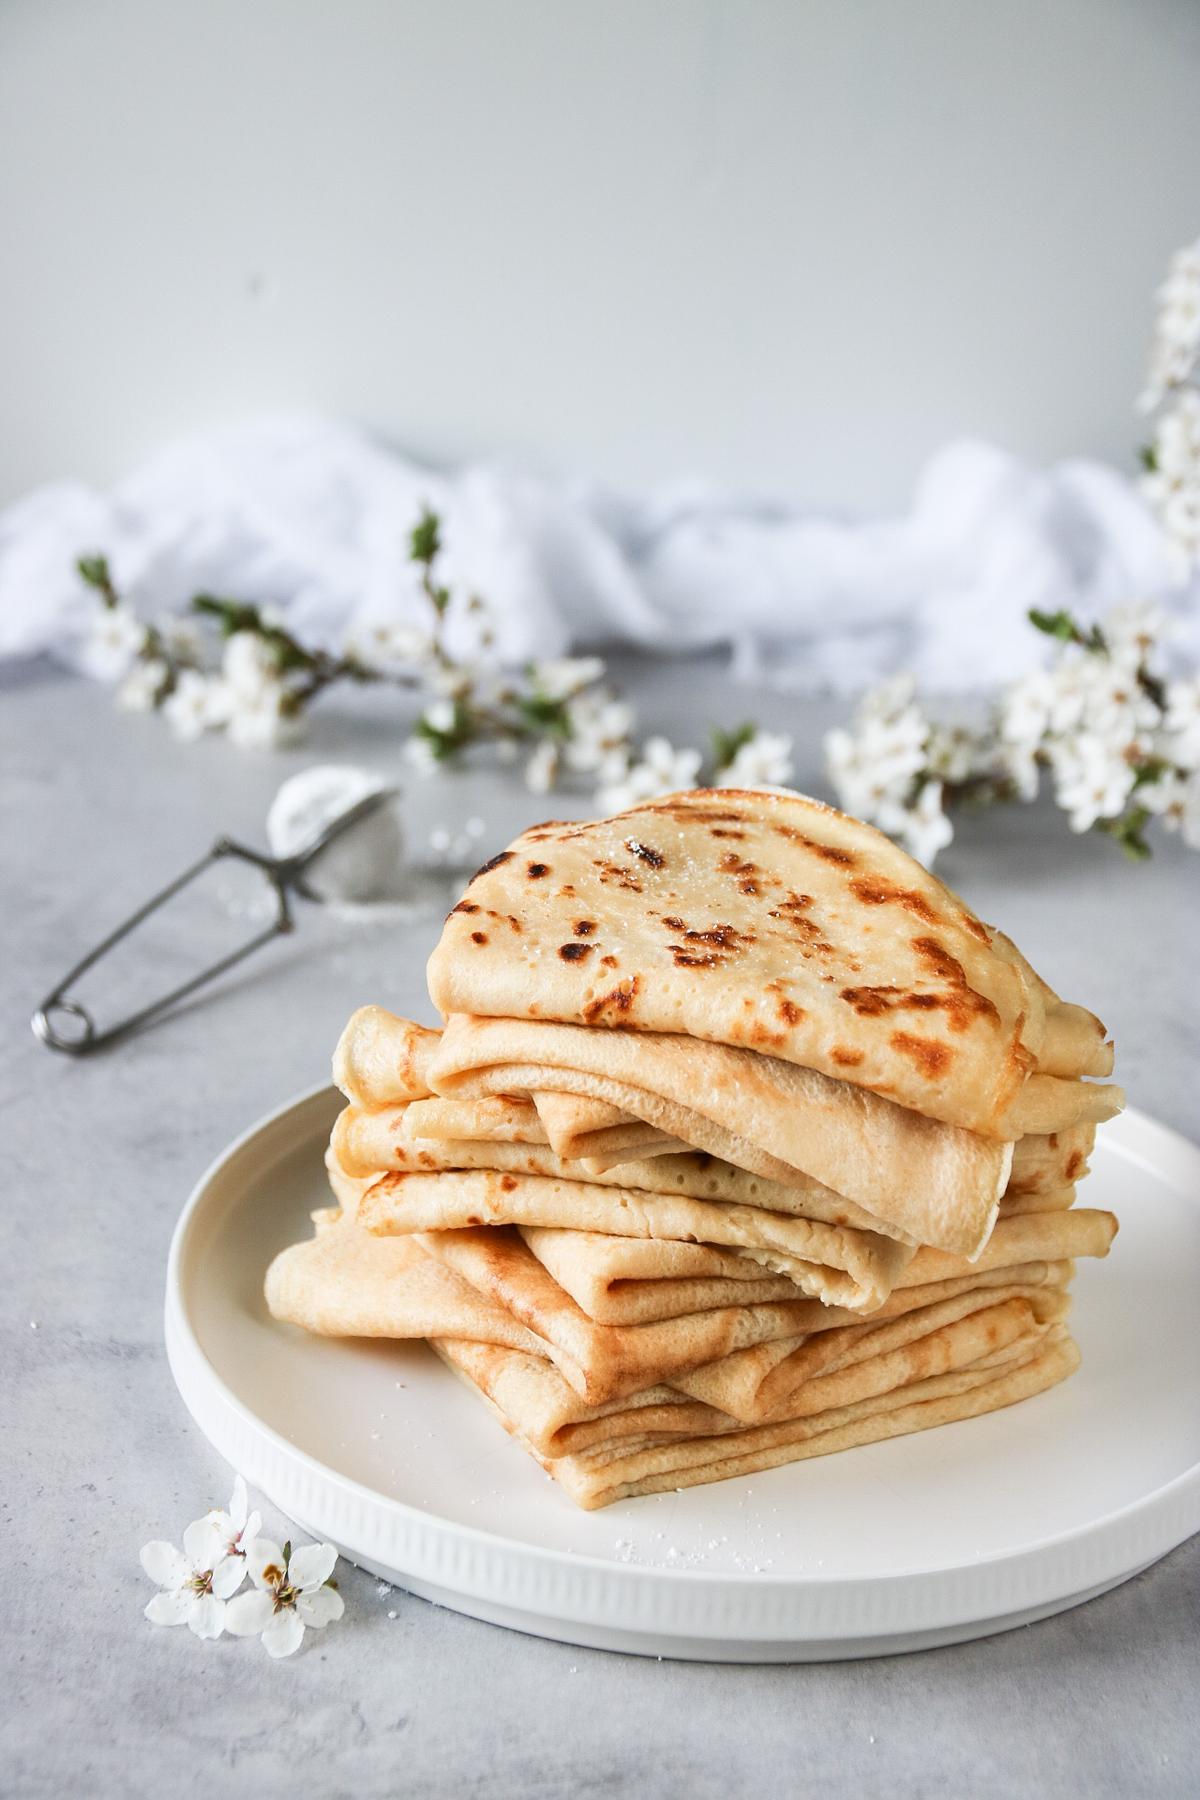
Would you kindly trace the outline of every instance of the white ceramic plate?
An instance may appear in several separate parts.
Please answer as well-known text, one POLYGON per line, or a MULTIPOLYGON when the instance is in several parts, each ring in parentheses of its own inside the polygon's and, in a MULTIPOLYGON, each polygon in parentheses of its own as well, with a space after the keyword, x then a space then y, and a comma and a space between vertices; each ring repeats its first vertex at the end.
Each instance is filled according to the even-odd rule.
POLYGON ((568 1642, 648 1654, 728 1661, 805 1660, 897 1652, 981 1636, 1054 1613, 1115 1586, 1200 1529, 1200 1307, 1200 1149, 1134 1112, 1102 1131, 1085 1198, 1119 1213, 1123 1229, 1106 1263, 1080 1263, 1072 1325, 1083 1351, 1083 1369, 1058 1389, 991 1416, 734 1481, 579 1512, 424 1345, 324 1341, 272 1322, 261 1300, 262 1274, 275 1251, 307 1233, 309 1211, 328 1202, 321 1154, 341 1097, 324 1088, 291 1103, 246 1133, 205 1175, 185 1208, 171 1248, 166 1311, 167 1354, 183 1399, 212 1444, 280 1509, 358 1563, 414 1592, 476 1617, 568 1642))

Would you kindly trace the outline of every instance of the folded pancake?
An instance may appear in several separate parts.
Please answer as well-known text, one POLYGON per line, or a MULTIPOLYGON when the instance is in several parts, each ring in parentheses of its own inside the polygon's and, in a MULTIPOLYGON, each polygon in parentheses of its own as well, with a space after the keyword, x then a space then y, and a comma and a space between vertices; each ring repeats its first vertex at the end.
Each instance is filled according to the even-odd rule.
POLYGON ((674 1379, 680 1390, 748 1424, 809 1415, 961 1367, 1019 1341, 1029 1343, 1066 1318, 1069 1302, 1063 1290, 1043 1285, 970 1290, 884 1322, 853 1325, 820 1332, 805 1339, 749 1348, 674 1379))
MULTIPOLYGON (((756 1266, 748 1252, 682 1243, 669 1244, 554 1228, 520 1227, 521 1238, 556 1280, 592 1319, 605 1323, 635 1323, 734 1302, 733 1284, 745 1286, 745 1300, 790 1297, 784 1279, 756 1266)), ((976 1274, 894 1287, 886 1302, 869 1314, 812 1300, 800 1326, 806 1332, 865 1322, 874 1323, 977 1286, 1065 1285, 1073 1273, 1074 1261, 1066 1258, 999 1265, 976 1274)))
POLYGON ((601 1325, 592 1320, 554 1280, 513 1229, 483 1228, 422 1233, 419 1245, 477 1289, 491 1303, 504 1308, 557 1353, 551 1357, 574 1389, 589 1403, 602 1403, 634 1392, 758 1342, 795 1335, 813 1304, 802 1298, 702 1311, 681 1317, 630 1326, 601 1325))
POLYGON ((460 1098, 499 1092, 568 1091, 620 1105, 696 1148, 785 1185, 806 1175, 859 1205, 909 1240, 971 1254, 986 1242, 1008 1176, 1012 1145, 930 1119, 867 1091, 772 1057, 677 1037, 515 1020, 458 1016, 448 1021, 429 1073, 439 1091, 460 1098))
POLYGON ((757 1051, 881 1095, 930 1118, 990 1136, 1013 1137, 1014 1106, 1028 1080, 1107 1072, 1111 1058, 1099 1020, 1059 1002, 1005 939, 978 920, 956 896, 877 830, 799 795, 702 789, 645 803, 611 820, 535 826, 479 871, 448 919, 428 967, 430 995, 443 1015, 472 1014, 682 1036, 757 1051))
POLYGON ((391 1173, 374 1183, 359 1202, 356 1217, 367 1229, 382 1235, 459 1230, 483 1226, 555 1227, 587 1233, 742 1248, 752 1261, 773 1272, 788 1275, 800 1290, 827 1303, 869 1312, 882 1303, 913 1255, 909 1248, 883 1236, 726 1202, 477 1168, 428 1173, 391 1173))
MULTIPOLYGON (((788 1183, 774 1182, 701 1152, 686 1152, 621 1163, 610 1170, 558 1157, 548 1146, 468 1137, 456 1140, 413 1137, 407 1124, 412 1107, 371 1109, 347 1108, 338 1117, 332 1135, 332 1150, 339 1167, 347 1176, 376 1178, 390 1171, 485 1168, 641 1189, 653 1193, 676 1193, 758 1207, 865 1231, 881 1231, 881 1221, 812 1179, 793 1172, 788 1183)), ((486 1103, 457 1102, 462 1106, 486 1103)))
POLYGON ((577 1504, 590 1511, 624 1498, 727 1479, 988 1413, 1034 1396, 1070 1375, 1079 1364, 1078 1350, 1062 1325, 1029 1346, 1015 1346, 970 1368, 964 1368, 806 1418, 708 1435, 663 1434, 623 1440, 617 1433, 582 1452, 544 1456, 476 1376, 487 1372, 460 1343, 442 1340, 434 1346, 455 1371, 475 1387, 497 1418, 541 1463, 577 1504))

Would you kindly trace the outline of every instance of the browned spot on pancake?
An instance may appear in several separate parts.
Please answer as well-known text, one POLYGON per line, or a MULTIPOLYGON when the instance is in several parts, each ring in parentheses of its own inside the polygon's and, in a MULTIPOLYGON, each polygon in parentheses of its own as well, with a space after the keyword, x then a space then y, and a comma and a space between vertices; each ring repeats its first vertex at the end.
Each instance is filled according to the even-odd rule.
POLYGON ((640 978, 636 975, 621 983, 605 994, 598 996, 583 1007, 582 1014, 586 1024, 598 1022, 606 1012, 613 1011, 619 1015, 627 1012, 633 1004, 640 987, 640 978))
POLYGON ((447 916, 451 917, 455 914, 473 915, 479 912, 480 908, 476 903, 462 900, 453 907, 447 916))
POLYGON ((558 953, 561 959, 568 962, 580 962, 592 954, 593 946, 573 941, 569 941, 559 947, 558 953))
POLYGON ((632 870, 618 865, 596 860, 593 865, 598 869, 600 882, 607 885, 616 885, 624 890, 639 893, 643 891, 641 883, 632 870))
POLYGON ((467 1225, 477 1227, 482 1226, 484 1222, 481 1216, 473 1214, 468 1216, 467 1221, 467 1225))
POLYGON ((926 898, 916 889, 903 887, 883 877, 860 877, 850 882, 851 891, 860 902, 867 905, 899 905, 928 924, 938 923, 941 917, 930 905, 926 898))
POLYGON ((733 851, 724 853, 720 859, 717 866, 720 872, 737 875, 749 875, 758 873, 758 867, 753 863, 740 857, 738 853, 733 851))
POLYGON ((488 939, 486 933, 476 930, 471 933, 471 941, 478 945, 483 945, 487 943, 488 939))
POLYGON ((716 825, 743 824, 743 815, 737 812, 690 805, 646 804, 635 809, 640 812, 667 816, 681 823, 696 822, 716 825))
POLYGON ((731 924, 718 924, 707 928, 683 930, 684 943, 667 945, 677 967, 704 968, 717 966, 738 953, 754 940, 752 936, 738 932, 731 924))
POLYGON ((754 1046, 759 1047, 769 1045, 777 1047, 786 1041, 784 1035, 772 1032, 760 1021, 755 1021, 744 1035, 744 1041, 754 1046))
POLYGON ((527 876, 531 879, 540 879, 545 877, 550 871, 549 865, 539 862, 530 861, 527 865, 527 876))
POLYGON ((507 862, 513 858, 514 852, 510 850, 506 850, 497 854, 478 868, 468 884, 468 886, 485 874, 507 862))
MULTIPOLYGON (((488 908, 483 908, 484 915, 497 923, 508 925, 515 932, 519 934, 524 930, 521 923, 515 915, 502 913, 494 909, 488 908)), ((481 910, 477 907, 473 909, 477 912, 481 910)))
POLYGON ((500 1187, 503 1192, 509 1193, 515 1190, 518 1184, 515 1178, 510 1174, 505 1174, 501 1176, 500 1187))
POLYGON ((991 937, 986 927, 971 915, 965 912, 959 916, 963 927, 980 941, 990 947, 991 943, 991 937))
POLYGON ((717 826, 712 826, 710 834, 715 838, 719 839, 744 841, 746 836, 744 831, 717 826))
POLYGON ((575 936, 587 937, 592 935, 596 929, 595 921, 588 919, 582 919, 575 922, 574 927, 575 936))
MULTIPOLYGON (((431 1168, 435 1166, 436 1160, 433 1154, 429 1152, 419 1152, 417 1159, 422 1166, 431 1168)), ((407 1147, 399 1144, 396 1148, 396 1155, 407 1155, 407 1147)))
MULTIPOLYGON (((935 938, 922 937, 913 939, 913 947, 921 958, 939 975, 951 991, 944 999, 944 1008, 950 1028, 959 1031, 964 1030, 973 1016, 989 1018, 999 1027, 1001 1017, 993 1001, 970 987, 963 967, 935 938)), ((1020 1024, 1018 1020, 1017 1029, 1018 1040, 1020 1024)))
POLYGON ((1051 1133, 1049 1136, 1048 1141, 1051 1148, 1058 1148, 1058 1133, 1051 1133))
POLYGON ((662 853, 654 847, 635 838, 631 837, 624 840, 625 846, 631 853, 652 867, 658 869, 664 867, 665 859, 662 853))
POLYGON ((952 1062, 954 1053, 949 1047, 935 1040, 919 1037, 903 1032, 894 1032, 889 1039, 891 1046, 910 1058, 925 1076, 933 1078, 944 1073, 952 1062))
POLYGON ((666 915, 663 919, 662 923, 672 930, 677 931, 681 931, 685 929, 684 921, 680 917, 673 915, 666 915))
POLYGON ((778 823, 773 823, 771 829, 789 841, 797 843, 821 859, 839 867, 852 867, 856 865, 857 859, 853 853, 835 846, 821 843, 794 827, 778 823))
POLYGON ((616 969, 618 966, 618 959, 609 953, 601 958, 601 966, 611 969, 616 969))
POLYGON ((1067 1161, 1064 1172, 1068 1182, 1074 1181, 1083 1164, 1084 1160, 1083 1153, 1077 1150, 1072 1152, 1067 1161))
POLYGON ((857 1050, 839 1046, 834 1046, 831 1051, 831 1060, 839 1066, 846 1067, 857 1067, 864 1061, 863 1053, 857 1050))
POLYGON ((776 1009, 781 1019, 789 1026, 796 1026, 805 1016, 804 1010, 786 997, 782 997, 777 1001, 776 1009))
POLYGON ((842 989, 840 997, 863 1017, 879 1017, 901 1005, 906 998, 902 990, 894 987, 863 986, 842 989))

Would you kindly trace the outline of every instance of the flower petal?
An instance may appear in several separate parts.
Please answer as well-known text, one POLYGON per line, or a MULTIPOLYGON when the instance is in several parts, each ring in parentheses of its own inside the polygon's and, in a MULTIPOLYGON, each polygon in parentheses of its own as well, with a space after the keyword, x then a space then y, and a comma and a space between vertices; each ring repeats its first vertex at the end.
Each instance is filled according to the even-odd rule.
POLYGON ((185 1558, 175 1546, 165 1541, 157 1540, 144 1545, 140 1553, 141 1565, 148 1576, 161 1588, 174 1590, 180 1587, 190 1574, 190 1568, 185 1558))
POLYGON ((192 1633, 203 1639, 215 1639, 221 1635, 225 1621, 225 1602, 208 1593, 194 1596, 188 1615, 187 1621, 192 1633))
POLYGON ((190 1592, 177 1591, 171 1592, 161 1591, 154 1595, 144 1610, 144 1616, 153 1624, 166 1626, 184 1624, 189 1617, 193 1597, 190 1592))
POLYGON ((260 1588, 255 1588, 243 1592, 227 1602, 225 1609, 225 1628, 231 1634, 237 1636, 255 1636, 265 1630, 274 1617, 274 1600, 270 1592, 260 1588))
POLYGON ((304 1636, 305 1627, 294 1608, 286 1608, 275 1615, 262 1635, 263 1645, 274 1659, 292 1654, 298 1648, 304 1636))
POLYGON ((331 1543, 307 1544, 293 1552, 289 1572, 289 1578, 292 1584, 301 1589, 317 1588, 331 1575, 338 1559, 337 1551, 331 1543))
POLYGON ((184 1552, 193 1570, 210 1570, 223 1554, 224 1547, 209 1517, 192 1521, 185 1531, 183 1540, 184 1552))
POLYGON ((246 1545, 246 1569, 257 1587, 262 1588, 276 1583, 267 1583, 263 1572, 268 1568, 275 1568, 282 1571, 283 1565, 283 1554, 281 1548, 271 1540, 264 1538, 255 1538, 246 1545))
POLYGON ((220 1599, 225 1600, 231 1597, 241 1585, 245 1574, 245 1568, 241 1557, 227 1556, 217 1563, 212 1572, 212 1591, 220 1599))
POLYGON ((244 1544, 257 1537, 261 1529, 262 1521, 261 1513, 256 1510, 249 1513, 241 1532, 241 1537, 244 1544))
POLYGON ((296 1603, 296 1610, 306 1625, 319 1628, 342 1618, 345 1608, 340 1594, 330 1587, 322 1586, 299 1594, 296 1603))
POLYGON ((247 1523, 248 1499, 246 1484, 242 1476, 238 1474, 235 1479, 233 1490, 228 1509, 229 1516, 235 1533, 241 1531, 247 1523))

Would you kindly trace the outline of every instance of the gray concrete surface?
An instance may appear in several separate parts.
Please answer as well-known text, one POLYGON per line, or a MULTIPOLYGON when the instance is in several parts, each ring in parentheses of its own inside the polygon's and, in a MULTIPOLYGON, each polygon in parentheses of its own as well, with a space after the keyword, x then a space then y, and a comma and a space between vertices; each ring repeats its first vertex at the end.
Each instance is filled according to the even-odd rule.
MULTIPOLYGON (((396 762, 400 737, 384 706, 320 712, 304 751, 249 756, 218 742, 179 746, 158 721, 115 714, 104 691, 37 670, 0 685, 3 810, 0 1078, 6 1190, 0 1220, 3 1368, 0 1791, 7 1796, 444 1795, 846 1796, 1189 1795, 1200 1785, 1194 1713, 1200 1685, 1200 1540, 1101 1600, 1040 1625, 966 1647, 858 1664, 761 1669, 659 1664, 519 1637, 438 1609, 344 1569, 347 1620, 286 1663, 272 1664, 255 1644, 209 1644, 146 1625, 138 1547, 226 1498, 230 1477, 177 1400, 162 1352, 160 1310, 166 1249, 177 1212, 194 1179, 234 1133, 321 1074, 346 1013, 368 997, 423 1011, 423 965, 437 916, 368 930, 308 911, 298 936, 268 952, 215 998, 105 1057, 76 1064, 37 1047, 27 1027, 31 1006, 83 948, 223 829, 255 839, 278 780, 309 758, 396 762)), ((986 916, 999 918, 1056 986, 1096 1007, 1117 1035, 1121 1074, 1138 1105, 1195 1135, 1199 863, 1171 844, 1147 867, 1131 868, 1104 841, 1071 839, 1049 810, 968 822, 943 871, 986 916)), ((702 665, 644 668, 630 679, 648 722, 693 739, 706 721, 732 724, 748 712, 797 734, 799 783, 820 790, 818 738, 833 709, 750 695, 702 665)), ((484 815, 495 845, 543 805, 488 774, 441 778, 410 797, 415 842, 437 821, 484 815)), ((214 907, 195 927, 201 946, 220 915, 214 907)))

